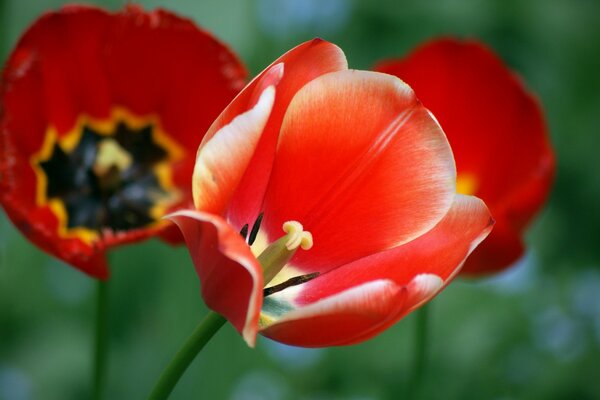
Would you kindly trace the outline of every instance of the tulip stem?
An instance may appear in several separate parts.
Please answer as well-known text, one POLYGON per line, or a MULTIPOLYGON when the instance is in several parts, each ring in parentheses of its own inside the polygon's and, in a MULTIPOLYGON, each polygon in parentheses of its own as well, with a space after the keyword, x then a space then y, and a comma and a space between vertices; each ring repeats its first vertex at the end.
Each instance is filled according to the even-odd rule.
POLYGON ((0 63, 3 64, 8 54, 10 44, 8 40, 8 19, 6 9, 7 11, 7 4, 8 0, 0 0, 0 63))
POLYGON ((108 340, 107 336, 108 328, 108 281, 97 280, 96 285, 96 316, 95 327, 94 350, 93 383, 93 400, 101 400, 103 396, 104 383, 107 369, 107 360, 108 340))
POLYGON ((414 347, 414 355, 412 363, 411 378, 408 384, 408 399, 415 399, 419 398, 419 394, 422 384, 427 362, 429 331, 429 323, 430 305, 426 304, 416 311, 414 347))
POLYGON ((173 358, 160 377, 148 398, 150 400, 166 400, 188 367, 198 354, 219 329, 223 326, 226 321, 222 316, 214 312, 210 312, 200 323, 191 335, 173 358))

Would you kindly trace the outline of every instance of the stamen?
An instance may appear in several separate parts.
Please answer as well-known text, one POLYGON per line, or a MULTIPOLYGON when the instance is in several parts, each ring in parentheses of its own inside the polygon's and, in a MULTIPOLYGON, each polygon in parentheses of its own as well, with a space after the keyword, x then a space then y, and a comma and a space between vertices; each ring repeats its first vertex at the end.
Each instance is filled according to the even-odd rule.
POLYGON ((116 140, 108 138, 110 139, 105 139, 99 143, 97 156, 93 168, 96 175, 101 176, 106 175, 112 168, 116 168, 119 171, 124 171, 132 164, 133 160, 131 154, 124 149, 116 140))
POLYGON ((299 285, 309 281, 319 276, 320 275, 319 271, 314 273, 308 274, 294 277, 289 279, 288 280, 276 285, 263 289, 263 296, 265 297, 280 291, 289 287, 299 285))
POLYGON ((313 244, 313 239, 311 233, 304 230, 302 225, 296 221, 288 221, 283 224, 283 229, 287 234, 272 243, 258 256, 258 260, 263 269, 264 285, 268 284, 283 268, 293 256, 299 247, 306 250, 310 249, 313 244))
POLYGON ((247 224, 245 224, 242 228, 240 232, 240 234, 244 240, 247 238, 248 231, 249 225, 247 224))
POLYGON ((304 231, 302 224, 296 221, 288 221, 283 224, 283 229, 289 236, 289 238, 285 245, 289 251, 297 249, 300 245, 300 247, 305 250, 309 250, 313 245, 313 238, 311 233, 307 231, 304 231))
POLYGON ((248 239, 248 244, 251 246, 255 241, 259 231, 262 221, 264 213, 260 213, 255 222, 253 225, 250 235, 248 239))

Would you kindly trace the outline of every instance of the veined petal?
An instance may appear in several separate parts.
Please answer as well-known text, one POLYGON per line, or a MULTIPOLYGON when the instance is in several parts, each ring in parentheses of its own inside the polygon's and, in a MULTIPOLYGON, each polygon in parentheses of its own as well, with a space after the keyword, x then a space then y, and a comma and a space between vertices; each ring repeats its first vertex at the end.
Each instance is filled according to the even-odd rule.
POLYGON ((555 163, 543 114, 539 102, 528 90, 523 83, 489 48, 478 42, 443 38, 426 43, 404 59, 385 61, 375 68, 380 71, 398 76, 414 88, 419 98, 438 118, 446 133, 454 151, 459 177, 466 177, 472 182, 469 193, 482 198, 498 221, 498 226, 477 253, 491 255, 487 258, 474 256, 467 261, 464 271, 469 273, 486 272, 505 267, 518 258, 522 232, 547 198, 554 175, 555 163), (502 242, 511 244, 506 250, 502 248, 502 242), (492 247, 500 252, 493 254, 492 247), (504 260, 503 265, 499 264, 500 259, 504 260))
POLYGON ((261 330, 262 335, 287 344, 308 347, 323 347, 341 344, 346 338, 356 336, 369 329, 374 325, 378 325, 401 310, 407 294, 406 289, 389 280, 382 279, 362 284, 327 298, 290 312, 272 324, 261 330))
POLYGON ((201 283, 202 295, 208 307, 226 317, 243 337, 250 347, 254 347, 258 326, 259 313, 262 303, 262 294, 263 280, 261 267, 248 246, 238 232, 234 231, 228 223, 218 216, 203 212, 191 210, 182 210, 167 216, 178 225, 184 236, 194 264, 201 283))
POLYGON ((270 240, 276 239, 283 221, 294 220, 301 222, 314 237, 314 247, 308 252, 298 252, 292 262, 294 266, 308 272, 323 272, 354 260, 410 241, 433 227, 447 213, 455 193, 455 169, 451 151, 445 136, 436 121, 418 101, 409 87, 397 78, 383 74, 361 71, 339 71, 322 76, 302 88, 291 103, 283 123, 270 183, 265 197, 263 226, 270 240))
MULTIPOLYGON (((315 306, 355 288, 361 288, 368 283, 388 280, 404 291, 401 304, 386 316, 368 322, 368 318, 353 318, 355 327, 346 329, 353 334, 339 334, 337 344, 353 344, 367 339, 381 332, 410 312, 435 296, 459 271, 466 258, 473 250, 490 232, 493 222, 487 208, 481 200, 471 196, 457 195, 449 212, 431 231, 404 245, 366 257, 333 270, 303 284, 286 289, 267 297, 270 303, 286 306, 291 312, 273 316, 267 325, 266 335, 280 340, 280 335, 287 335, 283 327, 275 328, 281 321, 287 321, 290 315, 304 315, 304 309, 312 310, 315 306)), ((331 345, 325 342, 321 345, 331 345)))
POLYGON ((216 214, 222 214, 236 189, 254 153, 272 109, 275 96, 275 86, 268 86, 262 93, 256 105, 248 111, 239 115, 218 131, 207 141, 203 142, 198 151, 192 182, 193 195, 196 208, 205 212, 216 214))

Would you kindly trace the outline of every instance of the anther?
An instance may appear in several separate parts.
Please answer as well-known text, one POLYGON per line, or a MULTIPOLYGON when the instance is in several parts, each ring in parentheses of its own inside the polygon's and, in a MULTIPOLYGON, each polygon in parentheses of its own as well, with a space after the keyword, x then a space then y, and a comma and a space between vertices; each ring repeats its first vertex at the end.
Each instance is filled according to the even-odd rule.
POLYGON ((262 221, 264 213, 260 213, 252 227, 250 234, 248 238, 248 244, 251 246, 254 242, 255 241, 259 231, 262 221))
POLYGON ((269 245, 258 257, 259 262, 263 268, 264 285, 271 281, 291 259, 299 247, 305 250, 311 249, 313 243, 313 239, 311 233, 304 230, 302 225, 296 221, 288 221, 283 224, 283 230, 287 234, 269 245))
POLYGON ((296 249, 300 247, 304 250, 309 250, 313 245, 313 238, 311 233, 307 231, 304 231, 302 224, 296 221, 288 221, 283 224, 283 230, 287 233, 289 237, 285 245, 287 249, 291 251, 296 249))
POLYGON ((242 228, 240 232, 240 234, 244 240, 246 240, 248 232, 249 225, 247 224, 245 224, 242 228))

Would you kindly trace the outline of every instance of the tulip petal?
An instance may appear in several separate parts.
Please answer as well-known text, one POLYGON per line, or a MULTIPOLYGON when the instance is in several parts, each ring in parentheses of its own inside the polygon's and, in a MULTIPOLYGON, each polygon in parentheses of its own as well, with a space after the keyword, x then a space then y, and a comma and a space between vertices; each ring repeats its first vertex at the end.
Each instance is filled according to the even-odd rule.
POLYGON ((291 311, 278 321, 262 330, 260 334, 273 339, 288 344, 306 347, 322 347, 335 345, 348 336, 353 336, 371 328, 371 326, 379 324, 387 319, 389 315, 394 315, 401 309, 406 298, 406 289, 396 284, 392 281, 383 279, 370 282, 351 288, 336 295, 311 304, 311 305, 291 311))
POLYGON ((200 280, 203 298, 208 307, 226 317, 252 348, 255 344, 259 314, 262 303, 262 294, 263 280, 261 267, 248 246, 238 232, 234 231, 228 223, 218 216, 208 213, 190 210, 182 210, 171 214, 167 217, 178 225, 183 234, 200 280))
POLYGON ((271 242, 280 235, 280 226, 287 220, 298 220, 314 237, 314 246, 309 252, 298 252, 292 261, 293 265, 307 272, 323 272, 354 260, 410 241, 433 227, 449 210, 455 191, 455 171, 452 153, 445 136, 433 117, 416 99, 412 90, 397 78, 379 73, 359 71, 341 71, 322 76, 302 88, 291 103, 283 123, 270 183, 265 197, 263 226, 271 242))
POLYGON ((219 215, 223 213, 248 166, 272 109, 275 96, 275 86, 268 86, 262 93, 256 105, 248 111, 239 115, 218 131, 207 141, 203 142, 198 151, 192 186, 195 207, 205 212, 219 215))
POLYGON ((463 271, 471 273, 486 272, 507 266, 519 256, 520 238, 524 229, 547 198, 554 175, 555 163, 542 111, 538 101, 522 83, 489 48, 475 41, 462 41, 454 39, 438 39, 423 45, 403 60, 390 60, 377 65, 376 70, 398 76, 412 86, 420 99, 436 115, 448 137, 454 152, 459 176, 469 176, 474 183, 471 193, 483 199, 490 208, 499 225, 507 229, 496 229, 477 252, 489 254, 489 258, 473 257, 468 260, 463 271), (509 247, 503 249, 503 243, 509 243, 509 247))
MULTIPOLYGON (((405 294, 400 307, 391 311, 389 315, 373 320, 356 317, 352 320, 356 327, 347 326, 345 331, 333 331, 338 332, 336 344, 352 344, 365 340, 379 333, 434 296, 456 276, 465 260, 472 251, 490 232, 493 222, 486 206, 481 200, 471 196, 457 195, 449 212, 433 229, 420 237, 399 247, 366 257, 323 274, 306 283, 283 290, 266 298, 263 313, 272 314, 265 334, 277 340, 286 340, 288 334, 282 326, 276 329, 280 322, 288 319, 288 312, 292 315, 305 315, 299 311, 340 295, 354 288, 359 288, 370 282, 385 280, 392 282, 399 288, 404 288, 405 294), (278 305, 280 309, 295 310, 277 315, 269 304, 278 305)), ((310 341, 310 346, 331 345, 331 342, 318 342, 322 337, 318 335, 314 338, 295 338, 299 341, 291 344, 306 345, 299 340, 310 341)))
POLYGON ((300 45, 283 55, 267 68, 244 89, 225 110, 206 135, 209 137, 217 130, 228 123, 237 115, 248 109, 253 100, 264 81, 272 73, 272 69, 282 67, 283 75, 277 86, 277 96, 270 116, 254 155, 250 163, 252 167, 247 170, 237 189, 236 193, 233 197, 228 216, 231 223, 239 229, 246 223, 253 224, 261 210, 261 206, 269 177, 279 133, 280 126, 286 109, 298 90, 312 80, 326 73, 346 69, 347 63, 343 52, 336 46, 319 38, 300 45))

